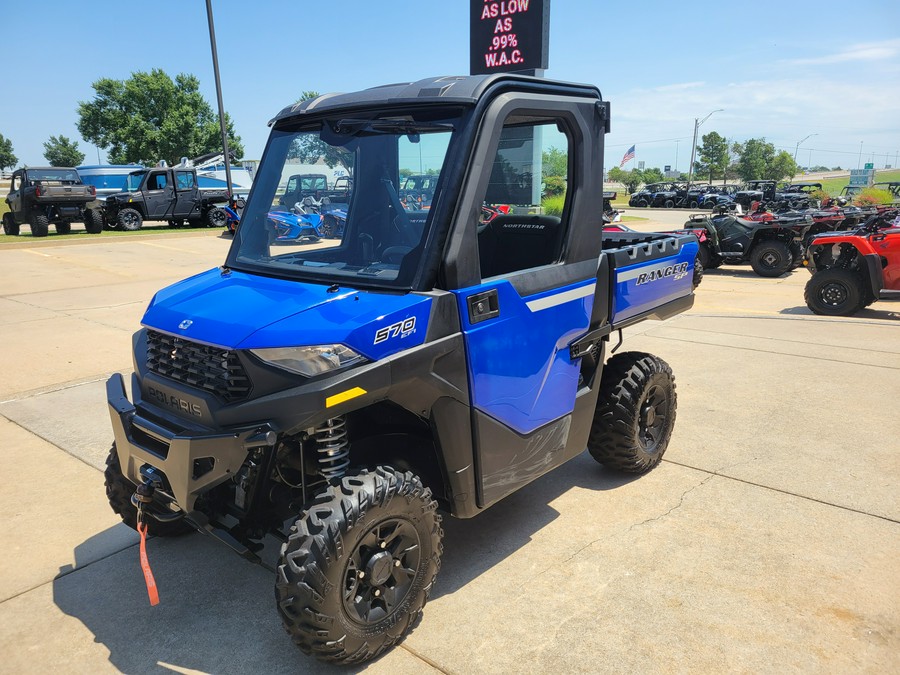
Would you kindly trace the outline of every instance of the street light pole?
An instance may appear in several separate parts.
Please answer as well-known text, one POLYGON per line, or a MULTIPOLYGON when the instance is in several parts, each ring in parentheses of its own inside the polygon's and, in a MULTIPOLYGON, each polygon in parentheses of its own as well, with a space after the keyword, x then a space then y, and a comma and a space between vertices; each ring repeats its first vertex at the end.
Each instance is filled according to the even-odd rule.
POLYGON ((227 191, 230 205, 233 198, 232 187, 232 182, 230 168, 230 155, 228 147, 226 127, 223 102, 217 55, 217 49, 214 29, 213 14, 211 4, 211 0, 206 0, 206 4, 214 73, 217 95, 220 126, 224 156, 227 187, 227 191))
POLYGON ((817 133, 814 133, 809 135, 801 140, 798 141, 795 147, 795 150, 793 158, 796 164, 797 155, 798 151, 800 145, 807 140, 812 137, 818 135, 817 133))
POLYGON ((695 122, 693 136, 691 156, 689 168, 689 176, 688 185, 691 185, 692 180, 696 149, 698 132, 700 126, 714 113, 724 111, 724 109, 718 109, 711 112, 701 120, 695 117, 695 122))
POLYGON ((861 159, 862 153, 863 141, 861 141, 860 144, 860 148, 858 162, 858 171, 861 167, 861 159))

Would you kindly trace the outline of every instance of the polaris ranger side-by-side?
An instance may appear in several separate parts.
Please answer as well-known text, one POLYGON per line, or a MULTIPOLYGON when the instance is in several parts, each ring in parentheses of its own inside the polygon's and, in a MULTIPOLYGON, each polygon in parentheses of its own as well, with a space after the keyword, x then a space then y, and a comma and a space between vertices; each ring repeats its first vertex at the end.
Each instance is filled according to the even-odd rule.
POLYGON ((106 387, 115 441, 107 459, 106 490, 112 507, 126 523, 162 536, 198 529, 255 561, 264 536, 283 541, 275 581, 276 606, 285 628, 302 651, 325 660, 352 663, 372 658, 402 639, 420 616, 441 564, 441 510, 459 518, 473 517, 510 493, 586 450, 605 467, 639 473, 658 465, 672 434, 676 411, 675 381, 667 363, 649 353, 620 353, 603 362, 610 333, 648 318, 664 319, 691 307, 693 264, 699 248, 695 236, 602 232, 602 156, 610 109, 595 87, 510 75, 435 78, 310 99, 277 114, 250 196, 225 264, 158 292, 133 340, 135 370, 129 402, 121 375, 111 377, 106 387), (353 188, 342 239, 316 244, 277 245, 271 216, 286 163, 302 149, 327 146, 352 160, 353 188), (540 213, 540 171, 533 164, 548 147, 566 150, 569 168, 561 215, 540 213), (412 210, 400 203, 401 177, 426 157, 438 184, 428 210, 412 210), (510 211, 482 222, 483 204, 511 205, 510 211))

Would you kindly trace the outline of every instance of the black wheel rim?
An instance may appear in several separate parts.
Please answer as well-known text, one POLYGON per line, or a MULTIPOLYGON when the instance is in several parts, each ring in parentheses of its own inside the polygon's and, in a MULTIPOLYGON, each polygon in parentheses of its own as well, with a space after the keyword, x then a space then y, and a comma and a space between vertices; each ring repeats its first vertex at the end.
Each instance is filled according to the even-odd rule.
POLYGON ((659 385, 652 385, 648 391, 640 407, 639 420, 639 440, 645 451, 649 453, 655 452, 664 432, 666 426, 668 414, 667 397, 664 388, 659 385))
POLYGON ((350 556, 344 576, 343 605, 348 616, 361 624, 371 625, 389 616, 404 603, 412 588, 421 558, 421 547, 418 533, 410 521, 398 518, 391 518, 374 525, 363 536, 350 556))
POLYGON ((122 214, 122 222, 125 227, 130 227, 134 226, 137 222, 137 218, 133 214, 129 213, 122 214))
POLYGON ((837 308, 846 303, 849 297, 849 290, 845 284, 835 281, 831 281, 823 286, 819 293, 819 297, 822 303, 828 307, 837 308))
POLYGON ((224 226, 226 219, 226 217, 224 213, 220 211, 214 211, 212 215, 212 219, 215 226, 224 226))

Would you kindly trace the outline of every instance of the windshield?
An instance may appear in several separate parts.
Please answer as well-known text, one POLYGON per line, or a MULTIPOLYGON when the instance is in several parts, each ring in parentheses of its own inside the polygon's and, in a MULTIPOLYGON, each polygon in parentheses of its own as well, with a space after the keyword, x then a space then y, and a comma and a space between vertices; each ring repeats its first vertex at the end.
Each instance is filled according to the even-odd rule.
POLYGON ((354 286, 409 288, 420 262, 431 227, 430 200, 423 202, 419 193, 413 196, 402 189, 404 178, 411 174, 426 175, 436 183, 440 178, 454 128, 454 120, 434 119, 433 111, 426 120, 414 115, 375 117, 368 119, 335 118, 311 127, 274 131, 255 180, 254 191, 244 211, 227 265, 241 270, 324 283, 354 286), (339 174, 351 177, 348 191, 322 193, 327 181, 332 183, 339 174), (317 180, 306 176, 320 174, 317 180))
POLYGON ((78 173, 73 169, 28 169, 28 179, 34 181, 53 181, 76 182, 81 182, 78 173))
POLYGON ((125 186, 125 191, 138 191, 146 171, 139 171, 128 174, 125 186))

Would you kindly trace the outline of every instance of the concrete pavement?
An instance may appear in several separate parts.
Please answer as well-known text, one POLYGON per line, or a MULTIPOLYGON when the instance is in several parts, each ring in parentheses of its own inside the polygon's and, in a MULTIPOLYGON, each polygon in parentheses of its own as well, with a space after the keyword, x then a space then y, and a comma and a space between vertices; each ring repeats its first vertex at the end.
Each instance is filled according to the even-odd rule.
MULTIPOLYGON (((804 269, 779 279, 761 279, 744 267, 707 271, 693 310, 664 323, 645 322, 626 332, 625 349, 653 352, 671 363, 678 383, 678 421, 666 458, 657 469, 640 479, 612 474, 584 454, 469 521, 445 520, 444 563, 423 621, 401 645, 364 669, 374 672, 413 673, 538 672, 706 671, 895 672, 900 668, 900 499, 900 421, 893 406, 900 367, 900 315, 894 305, 877 303, 854 318, 813 317, 803 303, 804 269)), ((271 574, 198 535, 147 543, 162 602, 149 608, 138 563, 137 536, 110 511, 103 492, 102 466, 111 440, 103 383, 111 372, 131 372, 130 339, 153 292, 167 284, 221 263, 229 242, 211 232, 133 240, 96 237, 80 245, 45 244, 0 250, 0 436, 2 440, 0 505, 0 672, 261 673, 332 671, 303 656, 284 635, 274 608, 271 574)), ((638 229, 669 228, 669 223, 647 222, 638 229)))

